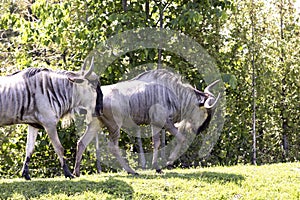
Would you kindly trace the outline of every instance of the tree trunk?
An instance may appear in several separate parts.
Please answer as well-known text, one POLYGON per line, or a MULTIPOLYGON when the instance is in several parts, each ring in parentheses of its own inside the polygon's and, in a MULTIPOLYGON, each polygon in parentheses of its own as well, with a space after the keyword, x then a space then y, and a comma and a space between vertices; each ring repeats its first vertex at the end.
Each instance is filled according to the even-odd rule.
POLYGON ((102 170, 101 165, 100 159, 101 159, 100 151, 99 142, 99 136, 97 132, 95 138, 96 154, 96 163, 97 173, 101 173, 102 170))
POLYGON ((257 159, 256 140, 256 84, 255 65, 255 37, 254 16, 254 4, 253 0, 252 1, 251 7, 252 6, 250 13, 251 21, 252 42, 251 49, 251 54, 252 76, 252 107, 253 111, 252 116, 252 137, 253 141, 252 148, 252 164, 255 165, 257 164, 257 159))
MULTIPOLYGON (((283 48, 281 44, 281 52, 280 61, 284 72, 282 82, 281 94, 282 98, 282 102, 280 114, 281 114, 282 126, 282 150, 283 150, 282 154, 283 162, 287 160, 288 154, 288 141, 287 136, 288 120, 285 114, 285 112, 287 108, 287 106, 285 102, 286 94, 286 81, 287 69, 285 65, 285 54, 283 48)), ((284 41, 284 10, 283 8, 284 4, 283 0, 281 0, 280 5, 280 37, 281 41, 284 41)))
POLYGON ((146 0, 145 5, 146 19, 146 24, 148 22, 150 15, 149 1, 150 0, 146 0))
POLYGON ((124 12, 127 12, 127 0, 122 0, 122 4, 124 12))
MULTIPOLYGON (((164 148, 166 145, 166 134, 165 129, 162 129, 161 132, 161 158, 164 162, 166 159, 166 155, 165 148, 164 148)), ((161 2, 158 4, 159 8, 159 25, 161 31, 163 28, 163 9, 162 2, 161 2)), ((160 41, 158 52, 158 69, 160 69, 162 65, 162 54, 161 43, 160 41)))

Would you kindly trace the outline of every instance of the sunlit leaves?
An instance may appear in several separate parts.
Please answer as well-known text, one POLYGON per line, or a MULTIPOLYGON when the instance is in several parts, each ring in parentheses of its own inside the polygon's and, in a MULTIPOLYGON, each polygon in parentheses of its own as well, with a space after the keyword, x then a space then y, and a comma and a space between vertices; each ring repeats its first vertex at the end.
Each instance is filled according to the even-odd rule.
MULTIPOLYGON (((132 29, 144 27, 160 27, 160 11, 163 10, 163 27, 181 32, 200 43, 217 62, 226 90, 226 123, 218 143, 209 157, 200 161, 195 152, 199 150, 198 140, 176 164, 197 165, 250 163, 252 151, 252 115, 253 111, 252 60, 254 55, 255 63, 255 79, 257 133, 258 163, 282 161, 282 147, 283 119, 287 119, 287 126, 286 130, 289 143, 289 161, 299 160, 300 95, 300 55, 299 18, 289 1, 271 1, 255 0, 239 1, 218 0, 208 1, 185 1, 181 0, 167 1, 134 0, 120 1, 106 0, 102 1, 90 0, 85 1, 79 0, 66 1, 50 0, 38 0, 34 1, 7 1, 1 5, 0 26, 1 72, 4 74, 29 67, 48 67, 58 69, 78 70, 87 54, 98 45, 113 35, 132 29), (283 15, 283 38, 280 32, 280 8, 283 15), (253 33, 251 27, 251 14, 253 14, 254 28, 253 33), (150 10, 145 9, 148 1, 150 10), (126 2, 126 10, 121 4, 126 2)), ((101 75, 102 84, 112 84, 124 79, 127 72, 133 72, 136 68, 147 69, 148 64, 158 64, 158 49, 139 49, 121 56, 111 63, 101 75)), ((18 176, 17 171, 21 166, 24 155, 26 130, 19 128, 5 129, 4 136, 0 141, 2 148, 0 152, 0 173, 18 176), (8 152, 12 152, 13 159, 8 152), (15 152, 22 152, 22 155, 15 152)), ((46 134, 39 134, 36 153, 34 155, 33 172, 41 176, 53 176, 60 167, 46 134), (45 161, 38 161, 43 157, 47 157, 45 161)), ((162 63, 180 73, 194 86, 200 89, 205 87, 202 74, 178 54, 162 50, 162 63)), ((71 137, 75 127, 67 130, 60 130, 60 134, 68 155, 73 156, 77 136, 71 137)), ((90 147, 90 152, 84 156, 83 163, 85 173, 95 171, 93 153, 90 147)), ((120 145, 130 152, 132 145, 126 134, 122 134, 120 145)), ((150 138, 145 148, 151 150, 150 138)), ((117 45, 114 50, 118 50, 117 45)))

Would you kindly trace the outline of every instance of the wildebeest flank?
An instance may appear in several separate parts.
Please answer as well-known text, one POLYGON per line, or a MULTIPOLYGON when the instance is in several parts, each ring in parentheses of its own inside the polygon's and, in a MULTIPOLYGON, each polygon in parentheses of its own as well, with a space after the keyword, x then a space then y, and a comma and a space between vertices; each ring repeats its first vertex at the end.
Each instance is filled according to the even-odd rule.
POLYGON ((178 99, 174 93, 166 87, 158 84, 154 84, 150 83, 151 84, 144 85, 144 87, 139 88, 130 96, 129 101, 129 107, 130 117, 137 125, 154 123, 155 122, 159 122, 158 126, 163 127, 164 122, 167 117, 173 116, 175 118, 179 116, 174 116, 176 112, 180 107, 178 99), (164 115, 170 115, 168 116, 161 116, 156 113, 159 112, 164 115), (153 120, 158 117, 162 119, 162 121, 158 120, 160 119, 153 120), (153 91, 156 91, 154 96, 153 91), (159 111, 159 108, 164 110, 159 111))

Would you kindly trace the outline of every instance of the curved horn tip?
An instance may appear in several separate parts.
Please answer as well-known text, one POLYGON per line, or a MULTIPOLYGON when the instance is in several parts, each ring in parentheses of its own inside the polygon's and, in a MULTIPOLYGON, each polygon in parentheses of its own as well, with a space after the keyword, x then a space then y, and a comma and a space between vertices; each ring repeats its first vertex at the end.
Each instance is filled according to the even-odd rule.
POLYGON ((93 56, 91 61, 90 68, 90 70, 91 68, 93 72, 94 68, 94 56, 93 56))
POLYGON ((94 65, 94 55, 91 60, 91 65, 94 65))
POLYGON ((209 83, 209 87, 210 85, 211 87, 215 85, 219 82, 220 82, 220 79, 218 79, 216 80, 210 84, 209 83))
POLYGON ((220 80, 220 79, 217 80, 209 84, 204 90, 204 92, 209 94, 213 96, 214 96, 210 91, 211 88, 217 84, 220 80))
POLYGON ((82 75, 83 75, 86 68, 87 63, 85 59, 83 65, 81 69, 82 75))
POLYGON ((215 107, 218 102, 219 99, 221 95, 219 92, 217 98, 210 97, 205 101, 204 106, 206 109, 211 109, 215 107), (211 105, 209 105, 209 101, 212 99, 214 99, 215 100, 213 104, 211 105))

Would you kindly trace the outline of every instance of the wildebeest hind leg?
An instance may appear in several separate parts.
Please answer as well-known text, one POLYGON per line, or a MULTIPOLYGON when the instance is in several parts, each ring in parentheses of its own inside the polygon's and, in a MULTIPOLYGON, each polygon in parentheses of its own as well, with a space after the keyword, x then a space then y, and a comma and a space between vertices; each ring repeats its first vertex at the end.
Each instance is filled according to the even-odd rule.
POLYGON ((138 126, 137 128, 137 140, 139 151, 139 160, 143 170, 146 168, 146 162, 145 155, 142 143, 141 132, 140 128, 138 126))
POLYGON ((137 173, 132 169, 121 155, 121 152, 118 145, 118 141, 120 133, 120 130, 118 130, 118 132, 114 134, 114 137, 109 139, 108 145, 112 153, 117 159, 121 166, 128 174, 137 175, 139 174, 137 173))
POLYGON ((25 160, 23 166, 22 172, 22 176, 27 180, 31 180, 29 173, 29 165, 30 159, 33 153, 34 149, 34 147, 38 132, 38 129, 33 127, 29 125, 28 127, 28 131, 26 147, 26 155, 25 160))
POLYGON ((51 142, 57 155, 58 155, 60 162, 64 172, 64 176, 67 178, 74 178, 74 177, 71 173, 67 164, 64 158, 64 149, 59 140, 56 128, 56 125, 52 125, 54 126, 49 126, 45 127, 46 130, 49 136, 51 142))

